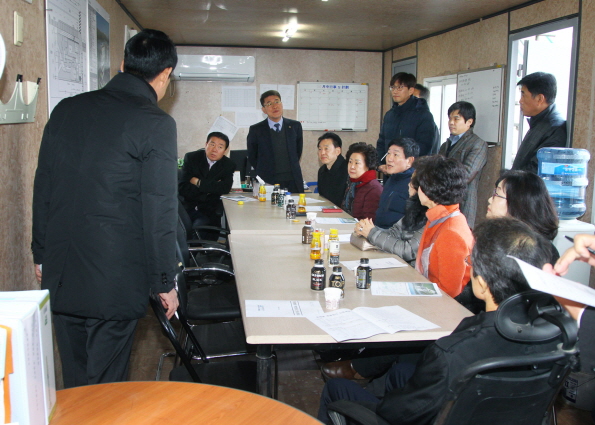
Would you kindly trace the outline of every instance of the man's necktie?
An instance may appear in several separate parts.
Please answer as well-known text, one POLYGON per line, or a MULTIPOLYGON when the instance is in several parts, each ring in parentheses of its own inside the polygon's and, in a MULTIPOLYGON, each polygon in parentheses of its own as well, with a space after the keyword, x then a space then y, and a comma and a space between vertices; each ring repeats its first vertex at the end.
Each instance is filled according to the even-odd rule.
POLYGON ((275 130, 276 132, 280 132, 280 125, 281 124, 277 123, 275 125, 274 123, 275 130))

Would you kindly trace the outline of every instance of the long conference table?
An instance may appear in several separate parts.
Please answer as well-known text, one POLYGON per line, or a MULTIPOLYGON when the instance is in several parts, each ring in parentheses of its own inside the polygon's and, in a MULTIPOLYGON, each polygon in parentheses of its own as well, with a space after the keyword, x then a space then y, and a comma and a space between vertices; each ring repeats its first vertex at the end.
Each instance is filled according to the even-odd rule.
MULTIPOLYGON (((446 294, 439 297, 403 296, 373 296, 370 290, 356 289, 354 273, 342 267, 346 282, 344 296, 338 308, 375 307, 398 305, 436 324, 439 328, 422 331, 405 331, 392 334, 379 334, 369 338, 338 343, 329 335, 305 318, 300 317, 290 318, 246 317, 245 300, 317 300, 326 312, 324 294, 310 289, 310 271, 314 263, 309 257, 309 245, 301 244, 301 233, 305 218, 301 216, 299 223, 286 219, 283 209, 271 206, 269 202, 247 202, 242 206, 233 201, 223 200, 230 231, 229 240, 247 343, 257 345, 258 385, 260 394, 272 396, 272 352, 277 349, 296 349, 334 346, 340 348, 425 345, 434 340, 450 334, 464 317, 471 316, 470 312, 446 294)), ((413 268, 407 267, 373 270, 373 281, 429 282, 413 268)), ((403 262, 399 257, 382 251, 361 251, 349 243, 341 243, 340 261, 357 260, 363 257, 371 259, 393 257, 403 262)), ((329 228, 338 228, 341 235, 353 232, 354 224, 316 224, 328 234, 329 228)), ((351 218, 346 212, 327 214, 318 212, 318 217, 351 218)), ((325 199, 315 194, 307 194, 307 198, 325 199)), ((327 268, 327 282, 332 270, 325 261, 327 268)), ((310 205, 328 206, 330 201, 310 205)))

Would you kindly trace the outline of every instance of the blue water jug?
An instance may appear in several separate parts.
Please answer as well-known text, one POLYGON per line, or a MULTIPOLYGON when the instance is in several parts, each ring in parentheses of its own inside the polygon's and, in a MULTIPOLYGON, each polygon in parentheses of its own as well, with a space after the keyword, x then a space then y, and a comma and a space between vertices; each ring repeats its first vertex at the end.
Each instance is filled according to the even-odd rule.
POLYGON ((575 219, 583 215, 586 211, 585 196, 585 190, 588 184, 587 172, 590 153, 584 149, 562 148, 542 148, 537 152, 538 164, 538 174, 543 179, 556 207, 560 219, 575 219))

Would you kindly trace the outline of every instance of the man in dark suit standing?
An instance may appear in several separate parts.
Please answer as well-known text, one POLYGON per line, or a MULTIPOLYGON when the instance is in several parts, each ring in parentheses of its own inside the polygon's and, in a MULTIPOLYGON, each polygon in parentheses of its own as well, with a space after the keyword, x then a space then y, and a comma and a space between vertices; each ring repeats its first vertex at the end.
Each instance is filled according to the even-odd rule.
POLYGON ((283 108, 280 93, 274 90, 270 90, 263 93, 260 98, 262 110, 268 117, 263 121, 250 127, 247 139, 247 145, 249 161, 259 177, 269 184, 277 184, 293 193, 303 193, 303 180, 299 162, 301 157, 303 146, 302 125, 297 121, 283 117, 283 108))
POLYGON ((185 204, 190 216, 194 223, 205 225, 221 226, 222 204, 220 196, 227 193, 231 190, 235 168, 234 162, 224 155, 229 147, 229 138, 221 132, 213 132, 208 135, 205 148, 197 151, 187 153, 184 158, 181 180, 179 184, 179 194, 183 196, 185 204))
POLYGON ((121 71, 103 89, 64 99, 54 109, 44 131, 34 183, 32 248, 37 277, 43 289, 49 289, 57 341, 61 356, 65 388, 126 380, 134 332, 138 319, 145 315, 150 291, 158 293, 170 318, 179 305, 174 280, 177 204, 176 177, 177 145, 175 120, 156 105, 166 92, 170 75, 177 62, 176 47, 165 33, 154 30, 143 30, 127 42, 121 71))

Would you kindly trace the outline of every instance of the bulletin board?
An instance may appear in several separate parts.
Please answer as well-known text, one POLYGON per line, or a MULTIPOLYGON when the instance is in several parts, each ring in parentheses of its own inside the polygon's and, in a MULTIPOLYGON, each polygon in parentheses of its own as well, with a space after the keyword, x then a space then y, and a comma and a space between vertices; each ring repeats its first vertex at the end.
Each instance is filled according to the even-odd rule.
POLYGON ((331 83, 309 82, 297 82, 297 118, 301 123, 304 130, 337 131, 367 131, 368 92, 368 85, 364 83, 331 83))
POLYGON ((457 101, 467 101, 473 104, 476 110, 476 124, 474 128, 474 133, 481 137, 484 141, 492 143, 499 143, 500 139, 500 133, 502 110, 503 76, 503 67, 491 68, 460 73, 457 76, 457 101))

